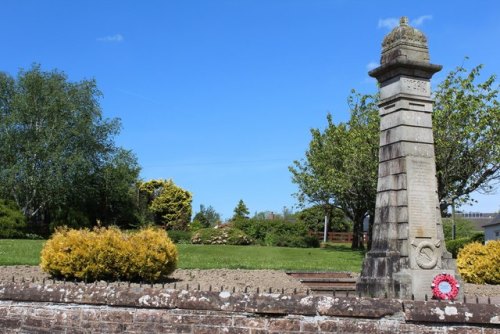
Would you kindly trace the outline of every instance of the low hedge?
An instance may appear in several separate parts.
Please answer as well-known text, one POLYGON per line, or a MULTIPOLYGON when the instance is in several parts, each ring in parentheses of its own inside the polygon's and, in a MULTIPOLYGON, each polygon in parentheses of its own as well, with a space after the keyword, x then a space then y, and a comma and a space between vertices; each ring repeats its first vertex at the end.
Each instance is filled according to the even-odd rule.
POLYGON ((247 245, 252 244, 252 239, 241 230, 233 227, 224 227, 222 228, 208 228, 200 229, 193 234, 191 241, 194 244, 200 244, 223 245, 247 245))
POLYGON ((319 247, 319 241, 315 238, 308 235, 308 230, 306 226, 303 222, 292 222, 281 220, 269 220, 247 219, 242 219, 232 223, 235 227, 240 229, 261 245, 270 246, 293 247, 300 247, 304 248, 309 247, 319 247))
POLYGON ((176 244, 187 244, 191 243, 192 234, 194 234, 190 231, 172 230, 168 230, 168 235, 172 241, 176 244))
POLYGON ((446 243, 446 247, 448 251, 452 254, 453 258, 457 259, 458 252, 466 245, 472 242, 470 238, 458 238, 460 239, 451 240, 447 240, 446 243))
POLYGON ((446 247, 448 251, 452 254, 453 258, 457 258, 459 251, 466 245, 475 242, 484 243, 484 233, 482 232, 478 232, 471 235, 473 236, 460 238, 453 240, 446 240, 446 247))
POLYGON ((45 244, 41 254, 41 269, 54 277, 89 281, 104 280, 121 280, 141 282, 155 282, 164 281, 176 268, 178 257, 177 249, 164 230, 150 227, 135 232, 125 233, 116 228, 96 228, 92 230, 85 229, 79 230, 64 228, 59 228, 45 244))

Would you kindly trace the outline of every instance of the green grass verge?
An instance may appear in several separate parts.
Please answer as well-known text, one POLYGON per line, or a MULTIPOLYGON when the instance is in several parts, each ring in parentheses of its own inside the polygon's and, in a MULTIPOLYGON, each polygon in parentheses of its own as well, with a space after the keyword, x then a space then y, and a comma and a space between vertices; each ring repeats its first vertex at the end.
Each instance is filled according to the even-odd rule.
POLYGON ((360 272, 363 256, 363 252, 350 250, 349 246, 341 245, 322 249, 318 248, 296 248, 274 247, 250 246, 226 246, 204 245, 178 245, 179 251, 179 268, 192 269, 196 268, 203 269, 221 268, 234 269, 267 269, 286 270, 309 271, 345 271, 360 272))
POLYGON ((40 253, 43 246, 45 240, 32 240, 10 239, 0 239, 0 265, 38 265, 40 261, 40 253))
MULTIPOLYGON (((360 272, 364 252, 350 250, 349 245, 331 245, 326 248, 289 248, 277 247, 243 246, 199 245, 181 244, 177 246, 179 251, 179 262, 178 267, 182 269, 266 269, 308 271, 345 271, 360 272)), ((16 240, 2 239, 0 243, 0 265, 38 265, 40 252, 43 246, 44 240, 16 240)))

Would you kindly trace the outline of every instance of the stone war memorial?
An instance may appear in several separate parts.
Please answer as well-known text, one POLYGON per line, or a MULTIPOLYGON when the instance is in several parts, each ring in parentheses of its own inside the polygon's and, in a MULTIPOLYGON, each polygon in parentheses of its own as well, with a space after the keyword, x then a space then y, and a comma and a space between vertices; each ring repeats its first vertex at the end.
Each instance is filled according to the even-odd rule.
POLYGON ((174 333, 207 334, 237 333, 242 334, 312 334, 363 333, 466 334, 470 333, 491 334, 500 332, 500 304, 474 302, 465 298, 454 300, 432 300, 431 283, 444 273, 458 279, 452 259, 445 247, 436 190, 435 163, 431 115, 433 102, 430 97, 430 79, 442 66, 430 64, 426 38, 421 32, 408 26, 407 19, 402 17, 400 24, 384 39, 381 66, 369 73, 380 83, 380 113, 381 119, 379 175, 372 249, 366 256, 357 286, 357 293, 349 295, 324 294, 279 290, 247 290, 225 287, 203 289, 187 282, 171 282, 166 285, 120 284, 73 282, 50 280, 35 281, 14 279, 0 282, 0 334, 23 333, 103 333, 110 334, 174 333))
POLYGON ((427 39, 423 33, 408 25, 408 18, 402 17, 399 25, 383 39, 380 66, 369 72, 369 75, 377 79, 380 89, 380 100, 379 104, 380 126, 379 166, 375 215, 372 239, 372 248, 365 257, 361 275, 357 283, 357 290, 361 295, 378 297, 386 295, 393 298, 408 299, 413 298, 421 300, 432 295, 431 285, 436 275, 447 274, 458 280, 455 264, 445 246, 438 199, 432 120, 433 101, 431 97, 431 89, 430 78, 443 67, 430 63, 427 39))

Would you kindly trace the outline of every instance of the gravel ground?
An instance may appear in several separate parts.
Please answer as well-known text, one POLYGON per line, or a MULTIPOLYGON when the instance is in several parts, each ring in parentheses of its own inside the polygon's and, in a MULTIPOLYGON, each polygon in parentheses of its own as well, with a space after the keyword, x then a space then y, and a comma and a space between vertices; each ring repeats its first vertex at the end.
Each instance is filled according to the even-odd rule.
MULTIPOLYGON (((201 270, 189 270, 179 269, 174 272, 169 281, 165 283, 165 287, 171 287, 195 289, 199 288, 202 290, 218 290, 222 289, 227 290, 255 292, 260 291, 286 292, 291 293, 295 291, 298 293, 305 293, 307 288, 297 280, 287 275, 284 271, 270 270, 233 270, 223 269, 201 270)), ((50 279, 48 275, 42 272, 38 266, 0 266, 0 281, 12 281, 13 277, 15 281, 32 280, 39 282, 50 279)), ((469 296, 500 297, 500 285, 479 285, 466 283, 464 286, 464 293, 469 296)), ((109 284, 117 285, 126 283, 114 282, 109 284)), ((105 282, 99 282, 96 284, 108 284, 105 282)), ((164 285, 156 285, 160 287, 164 285)))

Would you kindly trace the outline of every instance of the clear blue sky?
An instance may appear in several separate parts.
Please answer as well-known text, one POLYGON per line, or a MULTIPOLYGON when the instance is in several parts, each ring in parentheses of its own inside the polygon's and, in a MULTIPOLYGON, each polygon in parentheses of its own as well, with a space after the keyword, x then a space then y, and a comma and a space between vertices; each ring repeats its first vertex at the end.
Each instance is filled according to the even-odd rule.
MULTIPOLYGON (((376 93, 376 84, 366 73, 379 62, 382 40, 395 20, 404 15, 428 37, 432 63, 443 64, 444 70, 435 76, 434 83, 439 82, 448 71, 463 63, 465 55, 471 58, 465 65, 485 64, 484 75, 500 73, 500 1, 404 1, 266 0, 76 1, 2 0, 0 19, 1 70, 15 75, 19 68, 28 68, 36 61, 44 70, 57 69, 64 71, 72 81, 95 77, 104 95, 101 103, 105 117, 120 117, 124 128, 117 140, 118 144, 135 152, 142 167, 142 179, 172 178, 175 183, 193 193, 193 210, 197 211, 200 204, 211 205, 227 219, 240 199, 244 200, 252 214, 257 211, 281 212, 284 206, 292 207, 297 203, 292 195, 296 191, 287 168, 294 160, 302 158, 310 140, 310 127, 325 128, 327 112, 332 113, 336 121, 345 121, 350 116, 346 100, 352 87, 363 93, 376 93)), ((474 207, 465 207, 465 211, 495 211, 500 209, 500 194, 476 197, 480 202, 474 207)))

